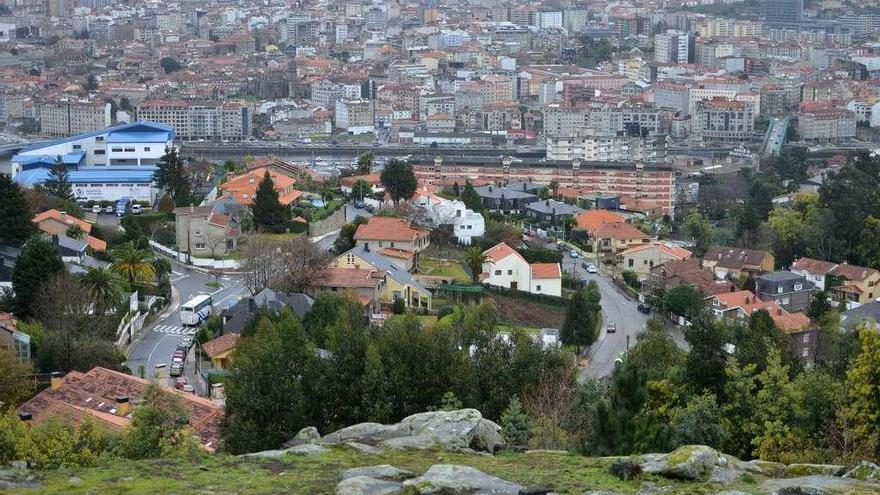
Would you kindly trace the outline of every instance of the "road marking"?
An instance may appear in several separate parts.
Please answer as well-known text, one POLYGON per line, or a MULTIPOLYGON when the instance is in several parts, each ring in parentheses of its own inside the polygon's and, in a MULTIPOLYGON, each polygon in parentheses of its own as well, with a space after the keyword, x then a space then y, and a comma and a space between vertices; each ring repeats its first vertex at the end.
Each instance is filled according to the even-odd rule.
POLYGON ((174 325, 158 325, 153 328, 153 331, 166 334, 179 335, 193 335, 197 333, 197 329, 174 325))
POLYGON ((158 348, 159 344, 164 340, 165 336, 161 336, 157 341, 147 358, 145 364, 149 364, 152 360, 154 354, 158 348))

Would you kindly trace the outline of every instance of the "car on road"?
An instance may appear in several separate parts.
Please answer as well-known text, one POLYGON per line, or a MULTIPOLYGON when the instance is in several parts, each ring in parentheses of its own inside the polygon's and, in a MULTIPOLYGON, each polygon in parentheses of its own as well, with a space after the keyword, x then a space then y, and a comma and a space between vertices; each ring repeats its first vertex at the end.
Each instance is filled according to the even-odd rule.
POLYGON ((611 323, 606 326, 606 333, 616 333, 616 325, 615 323, 611 323))
POLYGON ((364 201, 362 200, 358 200, 354 202, 354 207, 358 209, 362 209, 365 208, 366 205, 364 201))
POLYGON ((102 209, 100 205, 94 205, 93 207, 92 205, 91 211, 92 213, 99 214, 102 212, 102 209))
POLYGON ((597 273, 597 269, 596 266, 592 263, 587 263, 585 269, 586 269, 588 273, 593 273, 593 274, 597 273))
POLYGON ((111 214, 115 212, 115 205, 111 205, 104 206, 103 211, 105 213, 111 213, 111 214))
POLYGON ((170 370, 170 376, 174 377, 178 377, 182 375, 183 373, 183 364, 181 363, 175 363, 171 365, 170 370))
POLYGON ((181 389, 188 384, 186 377, 180 376, 182 377, 178 377, 175 381, 175 388, 180 389, 181 389))
POLYGON ((579 257, 578 251, 572 250, 570 252, 570 257, 575 259, 579 257))
POLYGON ((184 347, 184 348, 188 350, 193 344, 193 340, 192 337, 185 337, 180 341, 180 345, 184 347))
POLYGON ((131 206, 131 213, 134 214, 141 214, 143 211, 143 206, 139 204, 135 204, 131 206))
POLYGON ((652 309, 650 306, 642 303, 638 305, 638 311, 645 314, 650 314, 652 309))

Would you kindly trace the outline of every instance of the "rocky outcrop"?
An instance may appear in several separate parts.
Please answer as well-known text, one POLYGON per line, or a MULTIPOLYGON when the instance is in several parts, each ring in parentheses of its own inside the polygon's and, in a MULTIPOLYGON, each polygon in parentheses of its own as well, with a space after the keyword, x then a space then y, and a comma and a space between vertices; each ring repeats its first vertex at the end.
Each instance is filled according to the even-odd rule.
POLYGON ((761 486, 763 493, 769 493, 773 495, 831 495, 841 493, 852 493, 865 494, 878 492, 877 485, 867 482, 835 476, 823 475, 813 475, 801 477, 766 480, 761 486))
POLYGON ((385 465, 368 466, 348 469, 343 471, 339 476, 340 480, 356 477, 363 476, 389 481, 401 481, 415 476, 411 472, 397 468, 393 466, 385 464, 385 465))
POLYGON ((283 445, 284 448, 287 448, 299 445, 308 444, 317 444, 321 442, 321 436, 316 427, 307 427, 302 429, 290 440, 283 445))
POLYGON ((716 466, 726 468, 728 463, 726 458, 722 456, 713 448, 701 445, 682 446, 669 454, 649 454, 642 456, 641 468, 644 473, 659 474, 666 477, 673 478, 696 480, 708 476, 716 466))
POLYGON ((874 463, 866 461, 862 461, 859 465, 848 471, 843 476, 844 478, 861 480, 864 481, 871 481, 880 483, 880 466, 874 463))
POLYGON ((440 411, 421 413, 407 417, 397 424, 385 425, 374 423, 362 423, 342 429, 324 436, 322 442, 331 444, 353 442, 360 444, 398 449, 423 449, 436 448, 448 450, 463 451, 468 449, 493 453, 504 445, 499 426, 495 423, 482 417, 479 411, 471 408, 452 411, 440 411))
POLYGON ((356 476, 341 481, 337 486, 335 491, 336 495, 387 495, 400 493, 402 488, 402 484, 398 482, 381 480, 365 476, 356 476))
POLYGON ((834 476, 842 476, 846 471, 845 466, 839 465, 817 464, 798 463, 788 465, 784 472, 787 477, 797 477, 817 475, 834 476))
POLYGON ((433 465, 424 475, 404 482, 404 487, 408 488, 412 493, 423 494, 459 494, 463 495, 476 494, 499 495, 519 495, 525 487, 496 477, 470 467, 457 465, 433 465))

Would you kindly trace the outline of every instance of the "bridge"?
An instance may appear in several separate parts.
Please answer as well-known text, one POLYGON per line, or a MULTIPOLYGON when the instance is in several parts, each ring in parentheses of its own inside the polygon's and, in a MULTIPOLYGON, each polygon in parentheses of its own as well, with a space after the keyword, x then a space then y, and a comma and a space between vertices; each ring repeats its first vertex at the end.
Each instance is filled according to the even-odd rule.
POLYGON ((791 118, 785 117, 783 118, 775 118, 771 120, 764 137, 761 149, 761 155, 768 156, 780 155, 787 136, 791 118))
POLYGON ((374 156, 392 158, 406 156, 417 159, 431 159, 435 156, 442 155, 447 158, 470 157, 497 158, 501 156, 512 156, 516 158, 526 158, 541 159, 546 156, 546 150, 542 148, 527 149, 507 146, 432 147, 407 145, 377 146, 342 143, 336 145, 253 142, 227 143, 201 142, 181 142, 180 147, 183 155, 212 159, 218 159, 249 156, 262 156, 269 155, 309 157, 314 156, 334 156, 353 159, 366 152, 371 152, 374 156))

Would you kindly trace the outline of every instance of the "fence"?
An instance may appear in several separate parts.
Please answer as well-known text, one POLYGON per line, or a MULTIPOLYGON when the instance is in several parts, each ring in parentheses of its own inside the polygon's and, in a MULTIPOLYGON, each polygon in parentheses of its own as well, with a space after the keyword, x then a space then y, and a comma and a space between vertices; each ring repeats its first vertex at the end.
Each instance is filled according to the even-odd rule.
POLYGON ((154 250, 179 261, 185 263, 190 263, 195 266, 214 269, 237 269, 241 266, 238 260, 217 260, 206 258, 191 257, 186 253, 181 253, 150 239, 149 244, 154 250))

